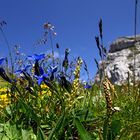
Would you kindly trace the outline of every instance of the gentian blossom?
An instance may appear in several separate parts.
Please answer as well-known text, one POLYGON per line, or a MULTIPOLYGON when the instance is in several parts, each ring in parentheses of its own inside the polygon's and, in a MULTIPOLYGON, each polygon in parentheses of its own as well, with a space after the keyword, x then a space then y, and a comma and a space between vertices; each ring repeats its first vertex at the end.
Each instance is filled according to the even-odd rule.
POLYGON ((93 88, 92 87, 91 85, 87 84, 84 86, 84 88, 89 89, 93 88))
POLYGON ((45 80, 49 78, 49 74, 44 73, 44 71, 42 71, 40 76, 35 75, 36 79, 37 77, 38 85, 42 85, 40 84, 45 80))
POLYGON ((0 69, 0 76, 6 81, 10 83, 13 81, 7 76, 7 75, 5 71, 1 66, 0 69))
POLYGON ((1 66, 2 63, 4 63, 2 62, 6 60, 6 58, 1 58, 0 61, 0 76, 5 80, 10 83, 13 81, 7 76, 7 75, 5 71, 1 66))
POLYGON ((32 66, 31 65, 27 65, 26 67, 16 71, 15 70, 15 74, 19 74, 19 75, 24 73, 27 72, 28 68, 32 66))
POLYGON ((54 66, 54 67, 51 66, 50 68, 52 69, 50 69, 51 73, 55 73, 57 70, 58 66, 54 66))
POLYGON ((54 66, 53 68, 51 65, 49 72, 51 74, 50 79, 51 80, 55 79, 54 78, 54 73, 57 71, 58 67, 59 66, 54 66))
POLYGON ((34 76, 36 77, 38 81, 38 85, 41 85, 42 82, 46 80, 53 80, 54 78, 54 74, 57 70, 57 66, 53 67, 49 67, 51 68, 46 72, 48 73, 44 73, 44 71, 40 66, 40 75, 39 76, 37 75, 34 76))
POLYGON ((34 83, 31 76, 30 75, 27 71, 30 66, 31 68, 31 65, 27 65, 26 67, 16 71, 15 74, 18 74, 22 77, 20 78, 26 79, 29 83, 30 86, 33 86, 34 84, 34 83))
POLYGON ((31 56, 28 56, 28 60, 33 60, 38 61, 44 58, 45 58, 45 54, 39 54, 41 55, 35 54, 31 56))
POLYGON ((3 62, 3 61, 7 60, 5 59, 7 58, 0 58, 0 66, 3 62))
POLYGON ((39 54, 41 55, 35 54, 31 56, 28 56, 28 60, 35 60, 35 66, 34 67, 35 71, 35 75, 40 76, 41 75, 40 70, 41 72, 41 69, 39 65, 39 62, 38 61, 44 58, 45 58, 45 54, 39 54))

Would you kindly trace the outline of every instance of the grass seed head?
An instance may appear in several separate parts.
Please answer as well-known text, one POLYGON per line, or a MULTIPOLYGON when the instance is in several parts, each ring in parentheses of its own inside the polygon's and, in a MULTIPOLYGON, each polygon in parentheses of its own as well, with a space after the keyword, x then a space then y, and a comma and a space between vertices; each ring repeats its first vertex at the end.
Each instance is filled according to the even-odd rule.
POLYGON ((104 93, 105 95, 107 107, 107 112, 110 114, 113 107, 112 102, 110 90, 109 81, 107 77, 106 76, 103 82, 104 93))

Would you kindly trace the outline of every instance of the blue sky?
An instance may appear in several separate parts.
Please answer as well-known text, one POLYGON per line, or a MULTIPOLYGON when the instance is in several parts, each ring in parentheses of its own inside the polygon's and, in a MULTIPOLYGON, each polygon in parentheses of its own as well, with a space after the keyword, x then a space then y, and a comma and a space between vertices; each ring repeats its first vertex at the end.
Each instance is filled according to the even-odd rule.
MULTIPOLYGON (((34 43, 43 36, 44 29, 43 28, 43 24, 46 22, 51 22, 55 27, 55 29, 58 35, 53 39, 53 44, 58 42, 60 45, 60 51, 62 56, 65 49, 70 47, 71 51, 71 57, 81 56, 87 63, 91 78, 96 72, 96 66, 94 62, 94 58, 97 58, 99 61, 98 51, 96 46, 94 37, 98 34, 98 22, 101 17, 103 21, 104 44, 108 47, 111 42, 117 38, 121 36, 132 35, 134 34, 134 0, 0 0, 0 20, 4 20, 7 22, 7 26, 4 27, 4 31, 7 37, 12 48, 16 44, 20 44, 22 51, 28 55, 35 53, 39 53, 46 52, 50 49, 49 42, 44 46, 39 46, 35 47, 34 43)), ((0 33, 0 57, 6 56, 8 54, 7 47, 0 33)), ((138 26, 137 33, 140 33, 140 17, 139 13, 140 9, 140 1, 138 4, 138 26)))

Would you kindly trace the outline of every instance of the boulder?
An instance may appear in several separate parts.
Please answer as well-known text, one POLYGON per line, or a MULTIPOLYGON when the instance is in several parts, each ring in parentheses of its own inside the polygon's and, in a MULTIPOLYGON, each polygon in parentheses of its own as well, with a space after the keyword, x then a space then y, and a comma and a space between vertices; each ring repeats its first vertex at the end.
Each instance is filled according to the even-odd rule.
POLYGON ((114 41, 110 46, 107 56, 105 60, 100 62, 100 67, 95 77, 95 82, 99 82, 100 80, 100 74, 101 74, 103 69, 103 65, 105 66, 105 70, 106 74, 111 81, 115 84, 121 84, 129 81, 132 84, 135 77, 135 81, 140 81, 140 35, 137 35, 136 38, 133 36, 121 37, 114 41))

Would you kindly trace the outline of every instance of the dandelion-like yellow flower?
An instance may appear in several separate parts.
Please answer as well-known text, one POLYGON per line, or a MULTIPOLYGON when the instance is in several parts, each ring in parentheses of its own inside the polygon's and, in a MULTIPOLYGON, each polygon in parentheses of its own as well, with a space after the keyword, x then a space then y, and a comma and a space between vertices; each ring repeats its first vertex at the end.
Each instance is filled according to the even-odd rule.
POLYGON ((1 88, 0 89, 0 109, 2 109, 6 107, 10 102, 10 101, 6 92, 7 92, 7 88, 5 87, 1 88))

